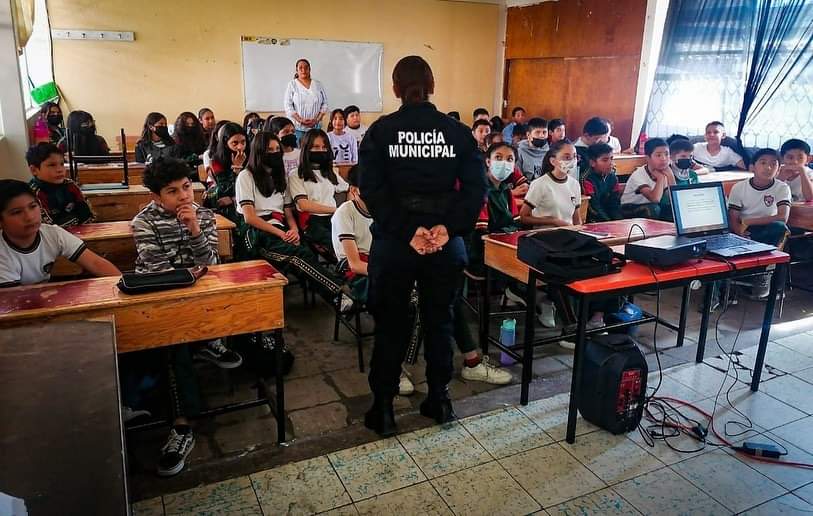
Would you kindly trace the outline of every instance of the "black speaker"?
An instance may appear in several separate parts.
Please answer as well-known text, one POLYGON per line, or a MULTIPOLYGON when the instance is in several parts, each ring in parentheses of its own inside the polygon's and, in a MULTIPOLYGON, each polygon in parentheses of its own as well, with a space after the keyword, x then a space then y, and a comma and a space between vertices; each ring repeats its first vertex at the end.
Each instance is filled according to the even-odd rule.
POLYGON ((648 368, 644 355, 628 335, 611 334, 594 336, 586 342, 578 407, 579 411, 584 419, 614 434, 622 434, 636 429, 643 415, 643 403, 646 392, 648 368))

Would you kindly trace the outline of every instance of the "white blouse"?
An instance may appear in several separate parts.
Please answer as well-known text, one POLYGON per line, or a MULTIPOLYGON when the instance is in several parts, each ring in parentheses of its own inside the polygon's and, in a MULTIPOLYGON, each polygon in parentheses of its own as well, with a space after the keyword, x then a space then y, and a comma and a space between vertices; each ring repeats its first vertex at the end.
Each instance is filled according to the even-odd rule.
POLYGON ((289 83, 286 89, 285 96, 285 112, 287 117, 293 121, 296 130, 301 131, 305 131, 310 129, 296 121, 293 115, 297 113, 302 119, 317 118, 320 112, 327 112, 328 107, 326 94, 321 84, 318 80, 312 79, 310 88, 306 88, 298 79, 293 79, 289 83))

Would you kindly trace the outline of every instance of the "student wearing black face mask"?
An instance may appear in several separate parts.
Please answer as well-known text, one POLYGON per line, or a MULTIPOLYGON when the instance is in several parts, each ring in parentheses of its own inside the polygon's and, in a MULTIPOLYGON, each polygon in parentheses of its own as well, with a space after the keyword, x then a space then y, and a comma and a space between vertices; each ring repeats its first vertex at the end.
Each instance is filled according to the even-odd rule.
POLYGON ((177 150, 175 144, 168 131, 167 119, 162 113, 152 112, 147 115, 145 120, 140 140, 137 142, 135 150, 135 160, 140 163, 150 163, 160 157, 178 157, 176 154, 177 150))
POLYGON ((270 132, 279 138, 283 149, 283 159, 285 167, 286 175, 290 176, 292 173, 296 173, 298 169, 300 161, 300 151, 297 147, 295 128, 290 119, 282 116, 273 116, 266 120, 265 130, 270 132))
POLYGON ((285 274, 290 272, 317 285, 327 300, 332 301, 339 292, 339 278, 327 271, 319 262, 315 254, 301 240, 293 210, 293 202, 287 189, 288 184, 282 159, 282 146, 279 139, 269 132, 258 132, 253 139, 246 168, 238 174, 235 187, 236 191, 237 212, 240 216, 237 229, 238 255, 245 259, 265 259, 285 274))
POLYGON ((676 184, 698 184, 699 180, 697 171, 704 168, 693 160, 694 145, 687 139, 677 139, 671 142, 670 147, 671 167, 675 177, 676 184))
POLYGON ((49 132, 49 139, 51 143, 57 144, 65 135, 65 130, 63 117, 61 109, 58 104, 51 102, 47 102, 41 106, 40 117, 46 121, 49 132))
POLYGON ((173 137, 176 145, 179 147, 179 153, 184 160, 187 155, 201 156, 207 148, 208 143, 205 139, 204 133, 201 125, 197 117, 192 112, 183 112, 177 118, 174 125, 173 137))
POLYGON ((301 220, 305 236, 317 249, 321 253, 332 254, 332 237, 330 220, 337 207, 334 195, 337 193, 346 192, 349 188, 346 182, 334 172, 332 152, 328 135, 323 130, 313 129, 306 133, 302 140, 301 158, 297 173, 290 175, 288 189, 291 197, 297 208, 303 216, 301 220))
POLYGON ((67 152, 69 143, 73 154, 80 156, 109 156, 110 150, 104 138, 96 134, 96 128, 95 121, 90 113, 83 111, 73 111, 68 115, 66 136, 61 139, 58 145, 59 149, 63 152, 67 152))

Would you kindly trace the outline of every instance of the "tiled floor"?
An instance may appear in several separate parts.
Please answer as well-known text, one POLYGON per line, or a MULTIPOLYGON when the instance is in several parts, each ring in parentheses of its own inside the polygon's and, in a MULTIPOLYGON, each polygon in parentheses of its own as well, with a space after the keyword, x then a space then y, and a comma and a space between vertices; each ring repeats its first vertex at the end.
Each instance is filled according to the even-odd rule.
MULTIPOLYGON (((695 453, 677 453, 658 440, 651 448, 637 432, 617 437, 580 420, 576 444, 563 442, 567 394, 561 394, 520 407, 509 406, 442 426, 434 426, 239 477, 139 502, 134 507, 136 515, 212 514, 271 514, 394 515, 431 514, 484 515, 544 514, 557 515, 695 514, 712 515, 736 514, 761 515, 813 513, 813 470, 756 462, 723 447, 709 446, 695 453)), ((756 394, 746 388, 747 372, 736 381, 706 363, 667 369, 658 394, 693 401, 703 410, 716 410, 715 427, 718 433, 741 434, 749 416, 755 428, 731 439, 779 443, 790 452, 784 460, 813 463, 813 362, 813 332, 777 339, 770 349, 768 363, 785 365, 790 372, 777 370, 756 394), (725 390, 716 396, 724 380, 735 412, 727 402, 725 390)), ((675 448, 697 449, 697 442, 687 439, 670 441, 675 448)))

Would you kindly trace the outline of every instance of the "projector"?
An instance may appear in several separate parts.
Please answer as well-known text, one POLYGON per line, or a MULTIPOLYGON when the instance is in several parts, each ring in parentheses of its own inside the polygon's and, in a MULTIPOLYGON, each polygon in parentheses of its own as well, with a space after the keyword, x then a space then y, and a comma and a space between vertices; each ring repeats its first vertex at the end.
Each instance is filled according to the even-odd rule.
POLYGON ((649 238, 625 245, 625 255, 627 259, 647 265, 651 265, 659 267, 668 267, 681 264, 691 259, 702 257, 706 251, 706 241, 682 238, 669 235, 649 238))

